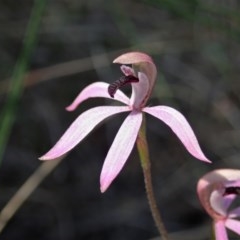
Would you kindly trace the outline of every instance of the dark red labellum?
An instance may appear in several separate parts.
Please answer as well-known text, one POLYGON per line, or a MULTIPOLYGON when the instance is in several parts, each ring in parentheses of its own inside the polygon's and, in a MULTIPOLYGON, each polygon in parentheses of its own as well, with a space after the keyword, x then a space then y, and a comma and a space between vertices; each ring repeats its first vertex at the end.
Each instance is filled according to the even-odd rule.
POLYGON ((139 79, 137 77, 130 75, 126 76, 119 77, 121 78, 117 80, 109 85, 108 90, 109 95, 113 98, 114 98, 114 96, 117 90, 118 89, 123 86, 127 84, 135 82, 139 82, 139 79))
POLYGON ((225 196, 231 194, 240 195, 240 187, 227 187, 225 190, 224 194, 222 195, 225 196))

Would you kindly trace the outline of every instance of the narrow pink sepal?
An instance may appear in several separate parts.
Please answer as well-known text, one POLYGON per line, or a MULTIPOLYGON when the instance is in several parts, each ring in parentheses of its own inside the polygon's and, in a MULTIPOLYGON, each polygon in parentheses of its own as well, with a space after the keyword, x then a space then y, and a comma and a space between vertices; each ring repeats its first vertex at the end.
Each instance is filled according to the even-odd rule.
POLYGON ((171 128, 172 130, 178 137, 181 141, 185 147, 192 155, 200 160, 207 162, 211 162, 203 153, 200 147, 196 137, 191 127, 185 118, 181 113, 174 109, 170 107, 164 106, 157 106, 153 107, 147 107, 143 109, 143 111, 148 113, 161 120, 171 128))
MULTIPOLYGON (((75 110, 78 105, 84 101, 90 98, 98 97, 111 98, 108 92, 108 86, 110 85, 104 82, 96 82, 94 83, 89 85, 81 91, 77 97, 75 99, 72 104, 65 108, 69 111, 71 111, 75 110)), ((114 96, 114 100, 116 100, 126 104, 127 105, 129 105, 129 99, 122 91, 118 89, 116 92, 116 94, 114 96)))
POLYGON ((81 141, 101 122, 105 119, 115 114, 123 112, 130 111, 128 106, 99 106, 101 107, 96 107, 88 110, 81 114, 71 125, 51 150, 46 153, 46 154, 39 158, 41 160, 50 160, 55 159, 63 155, 69 151, 77 145, 81 141))
POLYGON ((228 238, 225 226, 225 222, 222 220, 220 220, 216 222, 215 221, 214 225, 216 240, 228 240, 228 238))
POLYGON ((109 186, 119 173, 123 167, 129 156, 132 150, 136 140, 142 121, 142 113, 138 112, 131 112, 125 120, 121 126, 116 136, 108 153, 104 162, 100 178, 100 189, 102 193, 106 191, 109 186))
POLYGON ((240 235, 240 221, 233 219, 228 219, 225 221, 225 225, 226 227, 239 235, 240 235))

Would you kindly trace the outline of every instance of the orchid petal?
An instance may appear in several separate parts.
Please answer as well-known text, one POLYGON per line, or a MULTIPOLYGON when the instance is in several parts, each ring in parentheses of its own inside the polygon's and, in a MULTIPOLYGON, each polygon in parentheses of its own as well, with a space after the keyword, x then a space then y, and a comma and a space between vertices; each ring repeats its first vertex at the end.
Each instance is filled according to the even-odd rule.
POLYGON ((210 203, 210 197, 212 189, 212 185, 208 184, 206 180, 203 178, 202 178, 198 181, 197 188, 197 193, 200 201, 202 205, 208 214, 214 219, 219 219, 219 213, 218 215, 212 207, 210 203))
POLYGON ((130 154, 132 150, 138 134, 142 121, 142 113, 136 112, 134 111, 130 113, 121 126, 116 136, 108 153, 104 162, 100 178, 100 184, 101 192, 105 192, 111 183, 116 177, 119 173, 123 167, 130 154))
POLYGON ((240 170, 236 169, 219 169, 212 172, 215 172, 215 175, 219 175, 217 176, 219 177, 215 176, 213 180, 213 181, 220 178, 226 180, 228 180, 224 182, 224 186, 226 187, 230 186, 228 185, 229 183, 231 187, 232 186, 237 186, 238 182, 240 179, 240 170), (228 181, 230 182, 227 182, 228 181))
POLYGON ((147 107, 143 109, 143 111, 148 113, 161 120, 170 127, 177 136, 181 141, 185 147, 192 155, 200 160, 208 162, 212 161, 208 160, 202 151, 200 147, 196 137, 191 127, 185 118, 181 113, 174 109, 170 107, 164 106, 157 106, 155 107, 147 107))
POLYGON ((149 87, 149 81, 147 77, 144 73, 140 72, 139 71, 138 76, 139 82, 135 83, 132 83, 132 93, 130 101, 130 105, 135 107, 136 108, 141 108, 141 104, 144 104, 146 98, 147 100, 149 96, 147 96, 149 87))
POLYGON ((233 231, 239 235, 240 235, 240 221, 232 219, 227 219, 225 222, 225 226, 229 229, 233 231))
POLYGON ((208 185, 217 183, 221 182, 221 186, 222 185, 225 187, 236 186, 234 185, 235 180, 237 182, 240 177, 240 170, 236 169, 217 169, 206 174, 199 180, 199 184, 198 185, 202 187, 200 188, 206 188, 208 185))
POLYGON ((225 203, 224 205, 224 200, 223 193, 222 189, 220 190, 216 190, 212 191, 211 196, 210 194, 210 199, 209 199, 211 206, 215 211, 216 212, 221 215, 224 216, 228 215, 227 214, 227 209, 225 203))
POLYGON ((105 119, 109 117, 118 113, 129 111, 129 107, 125 106, 99 106, 101 107, 96 107, 86 111, 79 116, 71 125, 56 144, 53 148, 40 158, 40 160, 50 160, 55 159, 63 155, 69 151, 77 145, 81 141, 101 122, 105 119))
MULTIPOLYGON (((112 99, 109 94, 108 91, 108 86, 110 85, 104 82, 96 82, 94 83, 89 85, 80 92, 71 105, 70 105, 66 108, 68 111, 72 111, 75 110, 78 105, 89 98, 100 97, 108 98, 112 99)), ((118 89, 116 92, 116 94, 114 96, 114 100, 116 100, 126 104, 127 105, 129 105, 129 99, 122 91, 118 89)))
POLYGON ((227 232, 226 230, 224 221, 220 221, 222 220, 215 222, 214 225, 216 240, 228 240, 227 232))

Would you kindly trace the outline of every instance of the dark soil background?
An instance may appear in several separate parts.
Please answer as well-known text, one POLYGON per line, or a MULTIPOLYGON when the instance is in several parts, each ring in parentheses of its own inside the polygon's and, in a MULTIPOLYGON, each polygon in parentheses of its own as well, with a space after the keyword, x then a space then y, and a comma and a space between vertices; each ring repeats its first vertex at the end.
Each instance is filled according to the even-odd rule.
MULTIPOLYGON (((239 95, 240 49, 240 5, 238 0, 190 0, 175 1, 171 0, 110 1, 96 0, 89 1, 73 0, 60 0, 58 1, 47 1, 38 32, 37 42, 31 57, 28 76, 24 84, 24 89, 14 114, 15 120, 5 149, 0 167, 0 210, 4 207, 17 190, 42 163, 38 158, 50 149, 76 117, 85 110, 96 106, 116 103, 102 99, 92 99, 85 102, 74 112, 68 113, 65 108, 85 86, 96 81, 112 82, 121 76, 119 66, 112 64, 112 60, 120 54, 133 50, 143 51, 152 56, 158 69, 157 82, 149 105, 166 105, 176 108, 184 114, 194 129, 204 153, 212 160, 213 164, 207 164, 193 158, 184 148, 180 142, 166 125, 151 117, 147 117, 147 129, 152 165, 152 175, 158 204, 169 232, 174 235, 181 233, 176 239, 208 239, 212 236, 210 218, 201 207, 196 194, 196 183, 202 175, 213 169, 220 168, 240 168, 240 99, 239 95)), ((96 240, 151 239, 158 236, 147 203, 139 158, 135 148, 123 170, 105 194, 101 194, 99 187, 99 176, 104 159, 117 131, 126 115, 121 114, 107 121, 93 132, 71 152, 66 157, 33 193, 16 213, 1 233, 0 240, 30 239, 39 240, 74 240, 79 239, 96 240)), ((24 35, 34 1, 1 0, 0 8, 0 108, 4 106, 8 92, 6 86, 12 74, 22 48, 24 35)), ((126 93, 130 94, 130 88, 125 88, 126 93)))

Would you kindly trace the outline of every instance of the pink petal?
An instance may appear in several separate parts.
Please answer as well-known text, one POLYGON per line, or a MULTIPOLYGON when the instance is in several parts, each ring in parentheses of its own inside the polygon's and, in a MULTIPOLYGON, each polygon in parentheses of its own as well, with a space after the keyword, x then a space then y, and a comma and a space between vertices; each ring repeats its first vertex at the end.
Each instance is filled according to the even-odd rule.
POLYGON ((214 211, 223 216, 227 216, 227 205, 225 203, 223 195, 223 191, 222 191, 223 189, 218 190, 217 188, 215 191, 214 189, 211 193, 209 201, 210 201, 210 204, 214 211))
POLYGON ((178 137, 184 145, 187 150, 195 157, 203 161, 210 162, 203 153, 200 147, 196 137, 191 127, 185 118, 181 113, 174 109, 170 107, 164 106, 158 106, 154 107, 147 107, 142 110, 146 112, 161 120, 170 127, 173 131, 178 137))
POLYGON ((220 221, 222 220, 215 222, 214 226, 215 232, 216 240, 228 240, 228 238, 225 226, 224 221, 220 221))
POLYGON ((240 235, 240 221, 232 219, 227 219, 225 222, 225 226, 229 229, 233 231, 239 235, 240 235))
POLYGON ((81 114, 71 125, 52 149, 39 159, 42 160, 49 160, 57 158, 63 155, 69 151, 73 148, 81 141, 102 121, 108 117, 118 113, 129 111, 129 108, 125 106, 118 107, 116 106, 99 106, 101 107, 96 107, 88 110, 81 114))
POLYGON ((142 107, 148 99, 149 97, 148 92, 149 94, 149 81, 147 77, 144 73, 140 72, 138 72, 138 74, 139 82, 135 84, 133 82, 132 85, 132 94, 130 100, 130 104, 132 107, 133 105, 135 109, 138 109, 142 107))
POLYGON ((101 192, 105 192, 109 186, 119 173, 123 167, 131 152, 135 143, 142 120, 142 113, 136 112, 131 112, 125 120, 121 126, 116 136, 108 153, 104 162, 100 178, 100 186, 101 192))
MULTIPOLYGON (((72 111, 75 110, 78 105, 89 98, 100 97, 108 98, 112 99, 109 94, 108 91, 108 86, 110 85, 104 82, 96 82, 94 83, 89 85, 81 91, 74 101, 73 102, 73 103, 66 108, 68 111, 72 111)), ((129 105, 129 99, 119 88, 114 96, 114 100, 117 100, 128 105, 129 105)))

